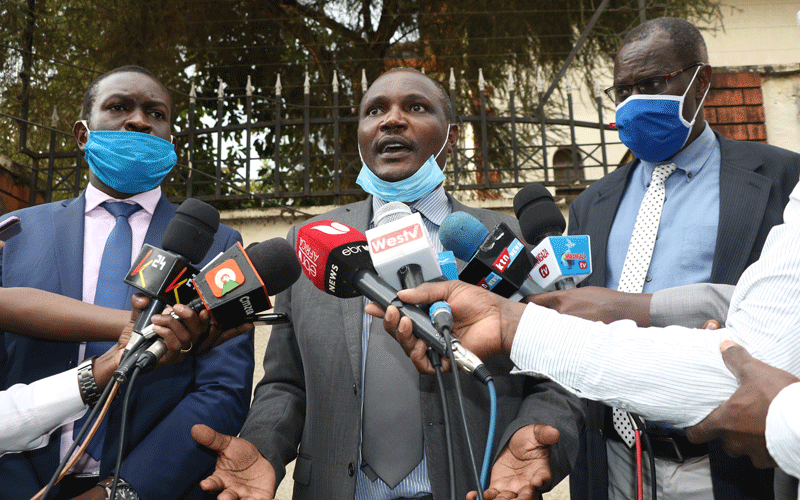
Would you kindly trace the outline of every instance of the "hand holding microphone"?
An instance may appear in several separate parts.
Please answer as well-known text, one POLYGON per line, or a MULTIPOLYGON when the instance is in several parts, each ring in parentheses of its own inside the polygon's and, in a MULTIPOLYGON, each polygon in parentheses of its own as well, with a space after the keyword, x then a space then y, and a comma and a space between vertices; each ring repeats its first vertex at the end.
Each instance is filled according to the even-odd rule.
MULTIPOLYGON (((397 290, 390 286, 373 268, 365 235, 356 229, 335 221, 323 220, 304 225, 299 229, 296 246, 298 258, 306 275, 318 289, 341 298, 353 298, 363 295, 384 309, 394 305, 403 317, 408 317, 413 327, 414 335, 422 339, 442 356, 446 356, 446 345, 443 337, 432 324, 428 314, 417 306, 404 303, 397 298, 397 290)), ((480 360, 463 349, 456 357, 457 362, 461 368, 477 377, 483 382, 491 375, 480 360)))

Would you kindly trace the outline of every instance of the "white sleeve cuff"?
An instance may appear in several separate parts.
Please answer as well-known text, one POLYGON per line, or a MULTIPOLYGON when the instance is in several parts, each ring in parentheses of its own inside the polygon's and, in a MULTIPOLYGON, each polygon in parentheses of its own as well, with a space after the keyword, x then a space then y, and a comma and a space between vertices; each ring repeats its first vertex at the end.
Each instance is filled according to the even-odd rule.
POLYGON ((765 435, 767 448, 772 457, 783 471, 795 477, 800 478, 800 382, 788 386, 779 393, 771 403, 767 414, 765 435))

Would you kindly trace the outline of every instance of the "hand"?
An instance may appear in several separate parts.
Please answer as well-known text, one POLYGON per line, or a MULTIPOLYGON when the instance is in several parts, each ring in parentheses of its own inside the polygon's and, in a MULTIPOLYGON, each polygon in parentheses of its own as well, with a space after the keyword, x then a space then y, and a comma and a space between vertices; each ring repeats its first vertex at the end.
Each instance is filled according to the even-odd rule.
POLYGON ((191 434, 195 441, 213 451, 217 452, 218 456, 214 473, 200 483, 201 488, 208 492, 223 491, 217 496, 217 500, 273 500, 276 488, 276 475, 273 467, 250 442, 244 439, 218 433, 206 425, 198 424, 192 427, 191 434))
MULTIPOLYGON (((549 461, 550 457, 550 447, 559 441, 559 431, 551 426, 537 424, 524 427, 518 430, 511 438, 498 457, 492 469, 489 487, 484 493, 484 498, 488 500, 511 499, 529 499, 539 498, 542 490, 549 488, 552 478, 549 461)), ((477 492, 472 491, 467 496, 467 500, 476 500, 477 492)))
POLYGON ((631 294, 599 287, 583 287, 575 289, 557 291, 529 296, 526 300, 535 304, 555 310, 560 313, 574 316, 594 321, 600 321, 607 324, 624 319, 634 320, 641 327, 650 327, 649 311, 652 294, 631 294))
POLYGON ((106 500, 107 497, 107 493, 104 487, 100 486, 97 486, 93 488, 73 499, 74 500, 106 500))
MULTIPOLYGON (((458 281, 447 281, 434 283, 426 283, 414 289, 399 291, 398 296, 402 301, 412 304, 432 303, 441 300, 447 301, 452 310, 454 319, 453 334, 460 339, 464 347, 483 359, 502 353, 509 353, 520 317, 525 309, 525 305, 505 299, 484 289, 458 281)), ((372 302, 365 309, 367 313, 379 318, 383 318, 385 330, 395 337, 421 373, 431 374, 435 372, 425 354, 426 344, 411 335, 413 327, 410 320, 404 316, 401 320, 398 309, 391 305, 385 313, 372 302)))
POLYGON ((686 429, 687 438, 694 443, 706 442, 721 437, 724 450, 731 456, 749 455, 755 467, 774 467, 775 463, 767 450, 765 437, 766 417, 769 406, 776 395, 785 387, 800 380, 789 373, 773 367, 755 359, 742 347, 730 341, 726 341, 721 344, 722 356, 728 369, 736 376, 740 386, 727 401, 722 404, 697 425, 686 429))

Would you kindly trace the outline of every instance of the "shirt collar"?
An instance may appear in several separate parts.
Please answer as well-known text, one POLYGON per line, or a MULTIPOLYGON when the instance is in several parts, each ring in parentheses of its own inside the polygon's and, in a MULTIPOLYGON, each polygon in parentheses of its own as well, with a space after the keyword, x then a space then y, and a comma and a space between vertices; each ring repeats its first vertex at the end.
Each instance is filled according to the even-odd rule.
POLYGON ((686 174, 690 174, 695 177, 707 162, 711 155, 714 149, 716 138, 707 121, 702 133, 690 144, 674 156, 671 160, 653 163, 642 160, 645 174, 648 183, 655 166, 663 164, 672 163, 686 174))
MULTIPOLYGON (((414 212, 419 212, 428 220, 437 226, 440 226, 446 217, 451 213, 452 209, 443 186, 440 186, 427 195, 411 204, 410 207, 414 212)), ((388 202, 373 196, 372 208, 373 218, 375 213, 384 205, 388 202)))
POLYGON ((88 213, 96 208, 102 203, 110 200, 117 201, 126 201, 138 203, 142 209, 152 216, 161 197, 161 189, 159 185, 154 189, 133 195, 123 200, 116 199, 98 189, 90 183, 87 186, 85 194, 85 213, 88 213))

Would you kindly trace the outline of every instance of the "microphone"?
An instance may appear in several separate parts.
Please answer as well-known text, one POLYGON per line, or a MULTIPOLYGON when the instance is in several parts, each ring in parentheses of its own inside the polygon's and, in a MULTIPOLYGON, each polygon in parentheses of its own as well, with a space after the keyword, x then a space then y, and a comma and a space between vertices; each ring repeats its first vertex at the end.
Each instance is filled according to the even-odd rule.
POLYGON ((501 223, 490 232, 476 217, 464 212, 453 212, 443 221, 438 235, 445 249, 451 250, 459 259, 468 262, 459 275, 459 279, 468 283, 480 286, 506 298, 518 293, 524 296, 539 293, 543 291, 528 275, 533 265, 523 244, 505 223, 501 223))
POLYGON ((366 232, 372 263, 377 273, 391 286, 396 289, 414 288, 424 282, 443 277, 438 256, 419 213, 413 213, 408 206, 400 202, 391 202, 382 206, 375 214, 376 226, 366 232))
POLYGON ((585 235, 562 236, 566 226, 566 221, 548 190, 540 184, 532 184, 520 190, 514 197, 514 209, 525 239, 529 244, 534 245, 532 253, 536 262, 529 276, 546 291, 572 289, 591 273, 591 253, 589 236, 585 235))
MULTIPOLYGON (((304 273, 317 288, 329 294, 342 298, 351 298, 363 295, 385 309, 390 305, 396 306, 402 316, 408 317, 412 322, 415 336, 421 339, 442 356, 446 356, 446 346, 444 338, 431 322, 427 313, 417 306, 403 303, 397 296, 397 290, 387 283, 375 270, 369 255, 369 246, 365 235, 359 231, 342 223, 329 220, 322 220, 304 225, 299 229, 297 239, 297 254, 304 273)), ((457 364, 468 373, 471 373, 483 382, 491 375, 478 357, 462 348, 456 355, 457 364)))
POLYGON ((260 315, 256 313, 273 308, 268 295, 282 292, 297 281, 301 273, 300 263, 294 256, 294 250, 289 242, 283 238, 274 238, 263 242, 249 245, 246 250, 238 243, 216 257, 203 268, 192 281, 198 296, 188 305, 198 312, 204 308, 208 310, 214 323, 224 330, 247 322, 260 321, 272 324, 288 320, 285 314, 275 315, 260 315), (266 279, 270 283, 269 290, 264 283, 266 279))
POLYGON ((211 206, 197 199, 189 198, 178 207, 175 215, 168 224, 162 240, 162 250, 148 243, 143 246, 129 273, 123 281, 151 298, 150 305, 137 318, 125 352, 137 348, 152 331, 149 327, 151 317, 162 312, 167 305, 174 305, 178 303, 187 303, 197 296, 191 284, 191 278, 199 271, 191 264, 200 262, 210 248, 219 225, 219 212, 211 206))
MULTIPOLYGON (((204 309, 208 310, 213 321, 223 330, 249 322, 260 321, 272 324, 289 321, 284 313, 264 315, 258 313, 272 307, 264 280, 268 281, 273 295, 283 291, 296 282, 301 273, 300 264, 294 256, 294 250, 286 239, 274 238, 263 242, 251 244, 246 250, 238 243, 216 257, 203 268, 192 281, 197 297, 187 305, 198 313, 204 309)), ((134 364, 143 369, 151 368, 167 351, 165 343, 153 333, 151 326, 147 340, 139 349, 147 349, 137 356, 131 355, 115 372, 123 381, 134 364)))

